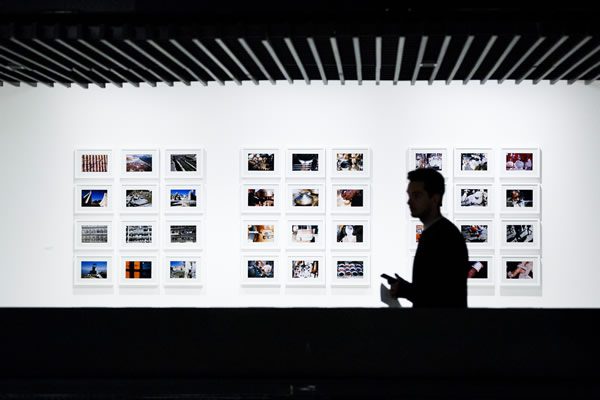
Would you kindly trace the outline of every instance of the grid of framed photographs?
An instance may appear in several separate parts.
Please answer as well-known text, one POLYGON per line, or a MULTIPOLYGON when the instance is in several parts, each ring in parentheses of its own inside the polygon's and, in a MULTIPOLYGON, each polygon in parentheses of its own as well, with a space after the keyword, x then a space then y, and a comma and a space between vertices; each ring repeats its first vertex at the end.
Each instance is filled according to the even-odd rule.
MULTIPOLYGON (((440 171, 446 180, 446 191, 442 213, 454 222, 465 238, 469 252, 471 269, 468 276, 469 286, 541 286, 541 160, 539 147, 515 148, 506 147, 498 149, 486 147, 478 148, 454 148, 452 152, 445 148, 410 148, 407 153, 407 171, 419 168, 432 168, 440 171)), ((414 256, 423 227, 419 219, 409 218, 408 250, 414 256)))
POLYGON ((205 158, 203 149, 165 149, 161 158, 161 149, 125 149, 117 151, 110 149, 76 149, 74 160, 74 286, 111 286, 116 282, 121 286, 158 286, 161 282, 165 286, 200 286, 204 285, 203 246, 203 216, 205 209, 205 189, 204 180, 205 158))
POLYGON ((269 148, 244 148, 240 150, 241 254, 240 276, 241 284, 249 286, 326 287, 327 280, 326 259, 331 262, 331 286, 369 286, 369 254, 364 252, 370 248, 370 179, 371 157, 369 148, 289 148, 284 150, 269 148), (344 250, 345 257, 335 253, 344 250), (353 252, 362 249, 362 254, 353 252))

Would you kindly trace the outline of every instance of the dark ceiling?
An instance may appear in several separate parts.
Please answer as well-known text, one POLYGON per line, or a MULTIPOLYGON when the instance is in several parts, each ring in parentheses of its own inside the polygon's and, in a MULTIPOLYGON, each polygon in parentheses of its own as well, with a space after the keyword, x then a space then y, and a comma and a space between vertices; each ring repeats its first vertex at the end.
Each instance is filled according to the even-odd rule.
POLYGON ((364 81, 457 82, 468 83, 541 81, 591 84, 600 78, 600 13, 597 6, 527 7, 487 7, 468 8, 407 5, 394 1, 259 1, 105 1, 0 1, 0 84, 63 86, 148 85, 198 82, 203 85, 230 82, 239 84, 292 83, 364 81))

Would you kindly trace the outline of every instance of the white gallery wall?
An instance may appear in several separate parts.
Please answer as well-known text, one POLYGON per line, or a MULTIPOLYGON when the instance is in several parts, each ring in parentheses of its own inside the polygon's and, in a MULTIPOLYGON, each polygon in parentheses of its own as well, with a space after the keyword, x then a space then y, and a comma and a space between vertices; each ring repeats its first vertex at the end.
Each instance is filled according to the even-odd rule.
MULTIPOLYGON (((533 84, 429 84, 353 83, 324 85, 320 82, 287 84, 280 81, 276 84, 209 85, 107 88, 0 87, 0 307, 141 307, 386 307, 380 300, 380 272, 395 273, 410 279, 406 194, 406 159, 408 147, 444 147, 452 154, 453 148, 538 147, 541 151, 541 230, 541 286, 532 289, 501 287, 497 277, 495 286, 470 289, 470 307, 600 307, 598 250, 600 190, 597 167, 600 144, 600 85, 533 84), (241 147, 312 148, 356 147, 370 147, 372 160, 371 195, 371 285, 365 288, 293 288, 284 286, 267 288, 240 287, 240 191, 239 151, 241 147), (112 148, 117 157, 121 149, 205 149, 207 167, 204 182, 206 189, 203 262, 205 280, 202 288, 120 287, 117 279, 112 287, 81 288, 73 286, 73 156, 75 149, 112 148)), ((118 239, 113 254, 118 261, 118 239)))

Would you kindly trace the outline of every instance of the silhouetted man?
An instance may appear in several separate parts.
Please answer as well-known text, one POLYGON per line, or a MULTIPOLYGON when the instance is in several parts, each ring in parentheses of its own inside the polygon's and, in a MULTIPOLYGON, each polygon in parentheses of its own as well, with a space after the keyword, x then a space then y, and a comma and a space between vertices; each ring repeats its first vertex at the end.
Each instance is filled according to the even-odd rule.
POLYGON ((468 254, 464 237, 453 223, 441 215, 440 209, 445 189, 444 177, 438 172, 432 169, 416 169, 408 173, 409 184, 407 189, 408 203, 412 216, 420 219, 424 226, 424 230, 420 237, 413 265, 413 278, 411 284, 397 275, 397 281, 391 284, 390 296, 405 298, 411 301, 414 307, 467 307, 467 274, 469 269, 468 254))

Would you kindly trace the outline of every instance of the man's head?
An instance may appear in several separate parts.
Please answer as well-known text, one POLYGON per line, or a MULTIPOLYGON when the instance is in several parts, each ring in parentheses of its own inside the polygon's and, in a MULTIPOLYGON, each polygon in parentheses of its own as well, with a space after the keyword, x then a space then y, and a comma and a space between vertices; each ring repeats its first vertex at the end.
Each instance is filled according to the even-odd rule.
POLYGON ((416 169, 408 173, 409 184, 407 189, 408 199, 408 204, 413 217, 421 219, 429 219, 438 215, 440 211, 439 210, 442 205, 442 199, 445 192, 445 184, 444 177, 438 172, 432 169, 416 169))

